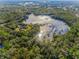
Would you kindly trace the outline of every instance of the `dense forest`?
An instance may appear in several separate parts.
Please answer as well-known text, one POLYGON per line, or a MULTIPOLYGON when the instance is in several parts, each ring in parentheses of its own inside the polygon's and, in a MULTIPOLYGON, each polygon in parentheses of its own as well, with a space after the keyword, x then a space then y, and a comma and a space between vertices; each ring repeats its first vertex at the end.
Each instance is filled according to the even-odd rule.
POLYGON ((27 9, 24 7, 13 8, 9 7, 11 8, 6 8, 0 9, 0 59, 79 59, 79 18, 75 16, 75 13, 69 10, 63 10, 60 8, 56 9, 58 8, 50 8, 52 9, 44 8, 39 8, 27 9), (31 24, 27 25, 29 24, 23 24, 23 21, 26 20, 25 14, 26 15, 31 14, 29 13, 33 13, 37 15, 40 14, 46 14, 46 15, 50 14, 50 16, 54 15, 53 17, 57 19, 59 19, 66 22, 70 27, 70 31, 64 35, 61 35, 57 36, 55 34, 53 39, 52 37, 52 41, 47 40, 41 41, 43 42, 38 41, 36 36, 39 31, 40 25, 36 24, 35 25, 31 24))

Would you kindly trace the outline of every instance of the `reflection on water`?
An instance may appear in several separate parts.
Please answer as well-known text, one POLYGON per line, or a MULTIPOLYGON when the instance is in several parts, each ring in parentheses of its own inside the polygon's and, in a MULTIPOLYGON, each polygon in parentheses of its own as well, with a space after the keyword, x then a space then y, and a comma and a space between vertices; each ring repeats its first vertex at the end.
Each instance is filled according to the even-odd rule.
POLYGON ((4 45, 0 44, 0 48, 3 48, 3 46, 4 45))

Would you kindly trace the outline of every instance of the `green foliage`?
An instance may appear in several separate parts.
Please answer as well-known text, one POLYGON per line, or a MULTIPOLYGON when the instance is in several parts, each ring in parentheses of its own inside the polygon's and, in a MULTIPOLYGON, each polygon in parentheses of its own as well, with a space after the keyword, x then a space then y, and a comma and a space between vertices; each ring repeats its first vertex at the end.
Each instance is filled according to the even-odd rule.
POLYGON ((70 11, 65 11, 61 9, 56 8, 52 9, 54 8, 48 9, 44 8, 40 8, 36 9, 38 8, 31 9, 27 11, 25 11, 25 9, 23 8, 19 9, 21 8, 15 10, 18 12, 13 12, 15 11, 11 12, 11 10, 8 14, 8 12, 1 12, 0 17, 0 44, 4 45, 3 46, 3 48, 0 48, 0 59, 79 59, 79 22, 78 18, 77 21, 75 20, 76 18, 70 11), (22 18, 23 15, 25 15, 24 11, 30 13, 28 12, 30 11, 36 14, 51 14, 49 13, 53 14, 50 16, 55 15, 57 17, 61 18, 68 22, 68 23, 72 25, 71 27, 70 25, 70 30, 69 32, 62 36, 53 36, 55 37, 51 40, 53 41, 45 41, 41 42, 37 40, 38 38, 36 36, 38 33, 40 29, 39 30, 39 25, 37 24, 33 25, 33 24, 26 25, 21 22, 25 19, 22 18), (76 23, 74 24, 73 25, 73 20, 76 23), (23 24, 24 26, 22 27, 21 25, 23 24))
POLYGON ((8 36, 10 34, 6 31, 7 30, 1 27, 0 28, 0 36, 8 36))

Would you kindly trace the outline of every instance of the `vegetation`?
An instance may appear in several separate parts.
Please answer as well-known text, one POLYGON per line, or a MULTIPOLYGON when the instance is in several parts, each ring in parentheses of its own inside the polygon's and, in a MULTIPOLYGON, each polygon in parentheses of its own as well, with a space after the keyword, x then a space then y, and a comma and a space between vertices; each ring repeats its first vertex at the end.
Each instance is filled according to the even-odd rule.
MULTIPOLYGON (((78 18, 75 16, 73 15, 75 14, 69 11, 65 11, 61 9, 55 9, 57 8, 51 9, 46 9, 42 8, 36 9, 31 9, 28 11, 23 10, 25 9, 21 9, 20 13, 19 11, 15 12, 15 11, 16 10, 19 10, 15 8, 15 9, 14 11, 11 12, 11 11, 6 12, 2 11, 4 12, 0 12, 0 46, 4 46, 1 48, 0 49, 0 59, 79 59, 79 18, 78 18), (48 40, 41 42, 40 42, 36 39, 39 37, 36 37, 36 36, 39 31, 39 25, 37 24, 33 25, 33 24, 26 25, 28 24, 23 24, 22 21, 25 20, 23 17, 25 14, 24 12, 26 12, 26 16, 29 12, 30 14, 30 11, 36 14, 50 14, 51 12, 51 15, 55 15, 57 17, 62 19, 60 20, 64 20, 70 24, 71 26, 70 25, 71 30, 69 32, 62 36, 54 36, 54 38, 52 38, 52 41, 46 41, 48 40), (74 24, 73 22, 74 20, 74 24)), ((20 10, 20 7, 19 9, 20 10)))

